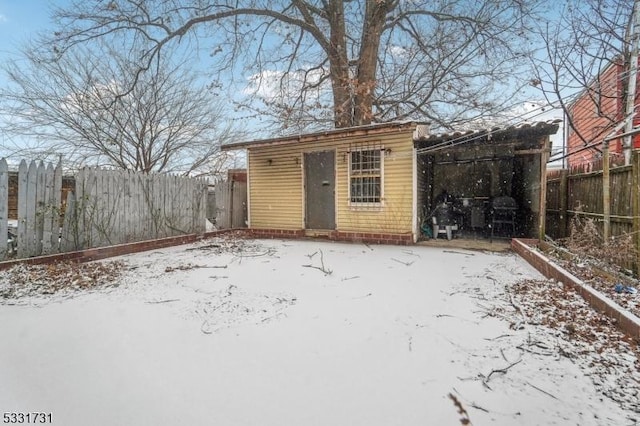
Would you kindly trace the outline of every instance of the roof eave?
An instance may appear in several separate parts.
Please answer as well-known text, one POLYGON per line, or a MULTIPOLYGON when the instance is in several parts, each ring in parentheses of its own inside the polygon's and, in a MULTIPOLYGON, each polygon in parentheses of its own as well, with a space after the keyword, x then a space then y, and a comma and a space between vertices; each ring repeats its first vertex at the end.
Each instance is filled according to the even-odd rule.
POLYGON ((415 121, 404 121, 400 122, 379 123, 367 125, 345 128, 335 129, 312 133, 278 137, 266 139, 255 140, 226 144, 221 146, 221 151, 226 151, 271 146, 296 144, 306 142, 311 142, 328 139, 339 139, 370 134, 383 134, 401 131, 414 131, 417 125, 426 123, 415 121))
POLYGON ((426 137, 414 139, 414 144, 433 144, 453 140, 463 141, 464 140, 475 140, 491 136, 492 139, 498 139, 508 137, 517 138, 524 134, 532 134, 538 136, 547 136, 556 133, 562 120, 558 119, 543 121, 532 123, 525 123, 504 127, 497 127, 473 131, 456 131, 448 133, 432 134, 426 137))

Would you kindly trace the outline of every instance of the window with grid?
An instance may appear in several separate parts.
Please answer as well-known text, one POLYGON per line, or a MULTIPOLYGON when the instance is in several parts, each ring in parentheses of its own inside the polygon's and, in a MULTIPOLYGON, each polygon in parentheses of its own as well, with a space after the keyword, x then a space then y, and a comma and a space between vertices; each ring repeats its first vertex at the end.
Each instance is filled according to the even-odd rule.
POLYGON ((351 203, 376 204, 381 202, 382 194, 382 187, 381 148, 375 149, 361 149, 350 151, 350 199, 351 203))

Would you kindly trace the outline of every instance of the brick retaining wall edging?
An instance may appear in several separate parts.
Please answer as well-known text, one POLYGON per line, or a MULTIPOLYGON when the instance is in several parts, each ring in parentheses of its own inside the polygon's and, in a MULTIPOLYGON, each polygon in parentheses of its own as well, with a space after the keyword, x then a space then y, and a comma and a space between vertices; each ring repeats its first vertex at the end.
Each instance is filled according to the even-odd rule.
POLYGON ((207 232, 202 235, 192 234, 136 242, 70 252, 5 261, 0 262, 0 270, 6 269, 18 264, 44 264, 65 261, 86 262, 108 258, 123 255, 141 252, 185 244, 192 243, 199 240, 230 232, 230 230, 221 230, 219 231, 207 232))
POLYGON ((595 309, 605 314, 615 320, 617 326, 624 332, 636 340, 640 340, 640 318, 629 312, 608 298, 603 294, 594 289, 572 274, 562 268, 545 256, 534 250, 531 246, 535 244, 536 240, 528 240, 512 239, 511 246, 513 250, 547 278, 552 278, 574 289, 595 309))

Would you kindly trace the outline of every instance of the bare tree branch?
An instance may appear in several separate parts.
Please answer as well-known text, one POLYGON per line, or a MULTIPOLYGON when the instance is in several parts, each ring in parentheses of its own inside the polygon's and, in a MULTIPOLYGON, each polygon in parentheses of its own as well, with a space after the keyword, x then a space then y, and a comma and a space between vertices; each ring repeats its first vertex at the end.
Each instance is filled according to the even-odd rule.
POLYGON ((262 91, 253 92, 254 99, 262 100, 264 109, 249 100, 241 105, 250 105, 259 112, 270 114, 283 128, 296 129, 330 122, 339 127, 410 117, 416 119, 432 118, 438 123, 450 123, 483 115, 503 106, 502 102, 513 98, 526 80, 517 81, 527 43, 527 31, 542 0, 523 2, 518 0, 473 2, 416 0, 409 2, 394 0, 347 1, 343 0, 304 1, 228 0, 209 2, 198 0, 78 0, 54 13, 59 30, 42 40, 61 56, 75 46, 122 34, 130 40, 145 40, 151 47, 140 52, 132 84, 137 84, 163 50, 189 39, 208 40, 211 44, 211 77, 218 84, 227 84, 233 78, 266 84, 271 74, 279 76, 280 90, 265 97, 262 91))
POLYGON ((43 57, 39 51, 26 49, 20 62, 6 65, 5 69, 11 85, 0 91, 0 110, 7 118, 3 127, 6 132, 27 139, 44 141, 37 149, 40 153, 63 154, 68 162, 79 166, 96 165, 148 172, 202 173, 219 153, 219 144, 230 137, 232 129, 225 122, 220 103, 196 81, 195 75, 191 73, 174 57, 169 56, 143 75, 134 76, 135 66, 127 56, 108 46, 100 45, 101 49, 92 50, 85 46, 76 46, 61 57, 50 59, 43 57), (139 84, 130 85, 131 78, 140 78, 139 84), (131 87, 129 93, 123 94, 126 87, 131 87))

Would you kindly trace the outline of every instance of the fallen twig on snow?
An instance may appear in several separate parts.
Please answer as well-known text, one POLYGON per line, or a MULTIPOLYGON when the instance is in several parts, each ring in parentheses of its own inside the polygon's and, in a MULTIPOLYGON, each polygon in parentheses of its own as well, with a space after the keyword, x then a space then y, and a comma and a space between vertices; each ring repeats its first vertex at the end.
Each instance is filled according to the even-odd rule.
POLYGON ((461 399, 465 400, 465 401, 470 407, 489 413, 489 410, 476 404, 475 402, 471 401, 470 401, 462 396, 462 395, 454 386, 453 390, 459 395, 461 399))
POLYGON ((209 244, 196 247, 194 247, 186 248, 185 251, 204 250, 215 248, 219 248, 223 247, 219 244, 214 244, 209 244))
POLYGON ((497 284, 497 280, 491 276, 489 275, 487 275, 484 277, 490 280, 495 284, 497 284))
POLYGON ((507 362, 509 362, 504 353, 503 349, 501 348, 500 347, 500 352, 502 356, 503 359, 507 362))
POLYGON ((472 256, 476 255, 474 253, 462 252, 451 250, 444 250, 442 251, 446 253, 458 254, 472 256))
POLYGON ((320 270, 321 271, 326 275, 330 275, 333 271, 332 270, 325 267, 323 257, 323 253, 321 249, 320 251, 319 249, 321 266, 317 266, 310 264, 306 265, 302 265, 302 267, 306 267, 320 270))
POLYGON ((214 332, 212 331, 211 331, 209 323, 206 319, 202 324, 201 327, 201 332, 205 334, 211 334, 214 332))
POLYGON ((509 299, 511 304, 514 308, 522 317, 524 322, 527 323, 528 321, 527 317, 524 311, 515 301, 512 294, 509 294, 509 299))
POLYGON ((345 281, 354 279, 361 278, 358 276, 354 276, 350 277, 344 277, 340 280, 342 281, 345 281))
POLYGON ((274 250, 268 250, 264 252, 244 253, 244 252, 237 255, 237 257, 243 258, 246 257, 259 257, 272 254, 274 253, 274 250))
POLYGON ((406 262, 393 258, 390 259, 406 266, 408 266, 412 265, 415 261, 406 262))
POLYGON ((462 404, 457 398, 456 396, 449 392, 448 396, 453 402, 455 407, 457 408, 457 412, 461 415, 460 422, 463 425, 470 425, 472 424, 469 417, 468 413, 462 404))
POLYGON ((483 381, 486 385, 494 373, 499 373, 506 374, 508 370, 522 361, 522 358, 521 358, 506 367, 497 369, 493 369, 484 379, 483 381))
POLYGON ((325 270, 324 267, 321 267, 313 265, 307 264, 309 265, 302 265, 302 267, 305 267, 319 270, 325 274, 325 275, 329 275, 333 272, 330 270, 325 270))
POLYGON ((491 338, 484 338, 484 340, 491 341, 497 340, 506 337, 511 337, 514 335, 508 334, 504 334, 491 338))
POLYGON ((353 299, 362 299, 367 297, 372 296, 372 293, 369 293, 363 296, 359 296, 351 298, 353 299))
POLYGON ((165 268, 164 272, 168 273, 171 272, 178 271, 178 270, 182 271, 194 269, 202 269, 207 268, 216 269, 220 268, 221 269, 225 269, 229 266, 225 265, 201 265, 187 264, 185 265, 180 265, 176 267, 168 266, 165 268))
POLYGON ((157 304, 168 303, 178 301, 181 299, 165 299, 167 300, 152 301, 148 301, 144 303, 151 304, 157 304))
POLYGON ((222 279, 226 279, 230 277, 227 276, 218 276, 216 275, 208 277, 214 280, 222 279))
POLYGON ((559 400, 556 396, 536 386, 529 382, 525 382, 529 385, 535 389, 545 394, 554 399, 559 400))

